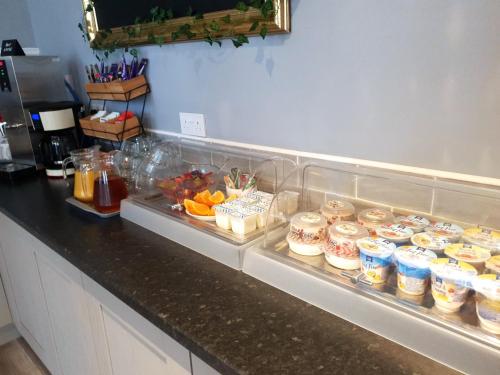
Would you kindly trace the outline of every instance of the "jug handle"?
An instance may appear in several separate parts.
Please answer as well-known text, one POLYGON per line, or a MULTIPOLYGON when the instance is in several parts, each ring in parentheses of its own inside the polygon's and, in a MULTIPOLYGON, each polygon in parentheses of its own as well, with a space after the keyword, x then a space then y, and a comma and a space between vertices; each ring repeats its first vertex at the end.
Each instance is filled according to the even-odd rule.
MULTIPOLYGON (((64 159, 62 163, 62 168, 64 180, 67 180, 67 172, 66 174, 67 165, 72 162, 72 157, 67 157, 69 158, 64 159)), ((69 182, 68 181, 66 182, 67 186, 69 186, 69 182)))

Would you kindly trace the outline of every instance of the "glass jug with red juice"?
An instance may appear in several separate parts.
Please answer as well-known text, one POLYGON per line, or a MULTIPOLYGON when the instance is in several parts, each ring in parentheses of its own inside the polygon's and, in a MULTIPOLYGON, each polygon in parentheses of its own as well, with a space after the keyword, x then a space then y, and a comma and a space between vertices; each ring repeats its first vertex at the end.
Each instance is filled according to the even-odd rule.
POLYGON ((120 175, 118 167, 115 162, 112 154, 102 154, 94 163, 94 179, 93 202, 95 209, 102 213, 106 213, 115 212, 120 210, 120 204, 121 200, 127 198, 128 194, 126 183, 120 175))

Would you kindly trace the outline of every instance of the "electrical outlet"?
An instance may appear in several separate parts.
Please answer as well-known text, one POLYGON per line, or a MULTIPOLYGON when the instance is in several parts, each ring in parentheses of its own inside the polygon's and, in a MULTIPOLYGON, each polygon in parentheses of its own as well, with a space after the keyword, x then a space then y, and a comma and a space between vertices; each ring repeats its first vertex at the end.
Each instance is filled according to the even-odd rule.
POLYGON ((180 112, 179 114, 181 126, 181 130, 182 134, 197 136, 202 137, 206 137, 205 120, 203 114, 190 113, 186 113, 180 112))

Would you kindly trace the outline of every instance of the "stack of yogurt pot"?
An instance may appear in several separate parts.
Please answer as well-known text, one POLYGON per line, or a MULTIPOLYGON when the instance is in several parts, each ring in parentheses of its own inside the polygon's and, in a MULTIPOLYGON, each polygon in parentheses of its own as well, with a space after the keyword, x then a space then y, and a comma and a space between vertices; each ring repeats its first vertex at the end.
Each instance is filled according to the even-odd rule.
POLYGON ((361 270, 367 280, 376 285, 384 284, 388 279, 394 266, 397 278, 398 296, 404 295, 423 299, 426 292, 430 289, 437 309, 445 313, 457 313, 466 301, 472 289, 476 292, 476 307, 479 320, 484 329, 500 335, 500 232, 478 227, 464 229, 457 224, 444 222, 432 222, 423 216, 415 215, 395 217, 390 211, 383 208, 371 208, 360 211, 355 217, 355 208, 350 202, 341 200, 328 200, 320 209, 320 213, 306 212, 298 213, 291 219, 291 228, 287 238, 291 251, 305 256, 323 256, 327 263, 334 267, 345 270, 361 270))

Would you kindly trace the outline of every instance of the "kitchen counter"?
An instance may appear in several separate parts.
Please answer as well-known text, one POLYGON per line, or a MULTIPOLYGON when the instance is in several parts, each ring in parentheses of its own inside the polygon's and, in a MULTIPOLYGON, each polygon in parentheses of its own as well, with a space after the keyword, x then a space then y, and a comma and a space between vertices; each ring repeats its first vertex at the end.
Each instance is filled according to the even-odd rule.
POLYGON ((348 373, 393 374, 447 374, 454 373, 451 369, 308 304, 240 272, 236 271, 118 217, 107 219, 99 219, 70 206, 63 200, 72 193, 63 181, 38 178, 10 185, 4 182, 0 183, 0 210, 122 301, 221 373, 262 374, 340 374, 348 373))

